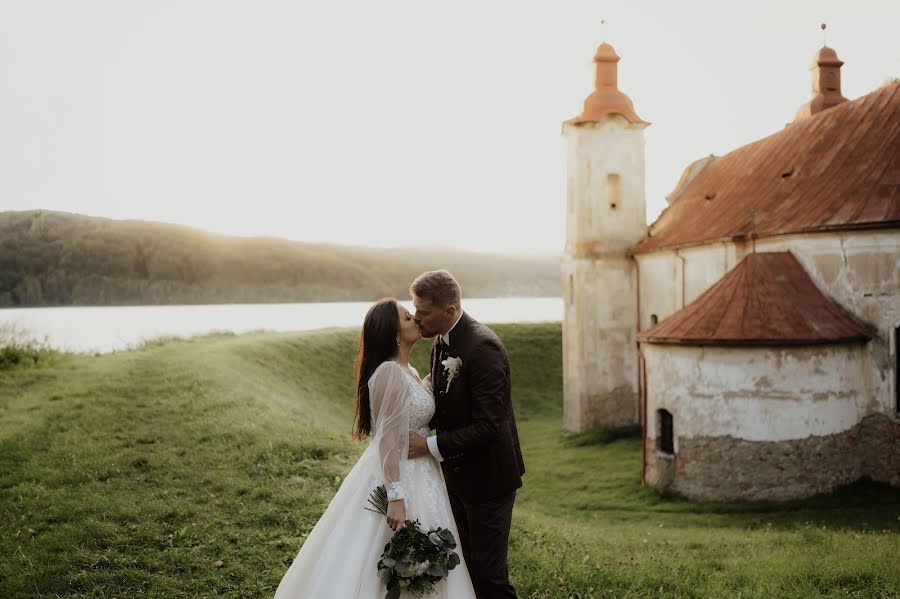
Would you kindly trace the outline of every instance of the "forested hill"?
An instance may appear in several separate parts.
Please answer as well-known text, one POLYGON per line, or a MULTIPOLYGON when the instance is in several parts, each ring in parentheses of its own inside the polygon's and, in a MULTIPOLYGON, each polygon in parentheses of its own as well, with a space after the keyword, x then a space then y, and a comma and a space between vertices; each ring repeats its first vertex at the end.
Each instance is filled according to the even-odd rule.
POLYGON ((560 294, 559 259, 555 256, 523 256, 471 253, 453 249, 427 248, 377 249, 296 242, 272 238, 241 238, 213 234, 177 225, 139 221, 121 221, 50 211, 0 212, 0 306, 107 305, 240 303, 340 301, 370 301, 389 294, 406 300, 410 281, 422 271, 445 268, 456 274, 466 297, 556 296, 560 294))

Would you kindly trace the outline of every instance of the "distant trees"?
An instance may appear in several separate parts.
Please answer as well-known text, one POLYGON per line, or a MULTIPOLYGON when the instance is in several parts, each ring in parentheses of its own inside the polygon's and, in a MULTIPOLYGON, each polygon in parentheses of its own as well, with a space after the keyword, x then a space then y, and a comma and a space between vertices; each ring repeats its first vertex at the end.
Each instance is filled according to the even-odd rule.
POLYGON ((478 254, 444 249, 372 250, 332 245, 306 244, 277 239, 249 239, 215 235, 176 225, 131 221, 117 221, 49 211, 0 212, 0 306, 103 305, 295 302, 324 301, 366 301, 389 295, 407 298, 409 281, 424 270, 447 268, 456 274, 467 297, 520 296, 559 296, 559 265, 557 257, 522 257, 478 254))

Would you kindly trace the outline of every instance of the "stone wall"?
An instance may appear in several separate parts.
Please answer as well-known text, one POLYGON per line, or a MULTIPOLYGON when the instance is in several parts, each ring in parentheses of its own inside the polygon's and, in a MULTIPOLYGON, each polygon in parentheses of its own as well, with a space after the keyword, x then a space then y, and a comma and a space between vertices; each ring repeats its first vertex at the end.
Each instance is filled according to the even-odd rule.
POLYGON ((648 460, 645 481, 665 493, 706 501, 761 500, 789 500, 829 492, 838 487, 866 477, 896 485, 900 484, 900 424, 882 415, 871 415, 852 428, 840 433, 777 442, 749 441, 728 436, 705 436, 690 438, 680 438, 676 455, 662 455, 657 452, 655 436, 646 438, 648 460))
POLYGON ((860 426, 864 454, 863 465, 863 474, 870 477, 874 480, 888 483, 895 486, 900 486, 900 422, 896 419, 875 415, 865 418, 860 426))
POLYGON ((872 411, 871 390, 866 384, 867 344, 773 348, 755 347, 703 347, 660 344, 642 344, 647 364, 647 421, 645 481, 663 492, 700 500, 786 500, 822 493, 865 477, 900 485, 900 421, 893 415, 872 411), (674 454, 657 452, 658 409, 672 413, 674 454))

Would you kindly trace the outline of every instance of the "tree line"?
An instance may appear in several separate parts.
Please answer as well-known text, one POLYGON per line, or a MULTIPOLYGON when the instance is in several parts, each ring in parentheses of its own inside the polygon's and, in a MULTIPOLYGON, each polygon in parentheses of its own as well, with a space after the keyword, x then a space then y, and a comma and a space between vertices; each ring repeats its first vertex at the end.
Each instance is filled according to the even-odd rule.
POLYGON ((246 238, 217 235, 178 225, 138 221, 123 221, 41 210, 0 213, 0 307, 37 306, 190 304, 346 301, 367 301, 390 295, 407 299, 409 282, 420 272, 441 268, 451 270, 460 281, 465 297, 558 296, 560 292, 559 260, 554 256, 522 256, 472 253, 459 250, 427 248, 397 250, 360 248, 326 244, 310 244, 271 238, 246 238))

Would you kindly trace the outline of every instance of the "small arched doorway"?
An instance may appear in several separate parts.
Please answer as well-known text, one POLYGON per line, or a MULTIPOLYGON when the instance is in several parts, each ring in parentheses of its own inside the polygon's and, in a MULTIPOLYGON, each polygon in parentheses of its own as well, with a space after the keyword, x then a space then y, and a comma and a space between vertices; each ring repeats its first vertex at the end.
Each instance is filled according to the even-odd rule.
POLYGON ((673 416, 668 410, 660 409, 657 412, 657 433, 656 437, 657 443, 657 450, 662 453, 672 455, 674 454, 674 443, 673 416))
POLYGON ((656 482, 656 488, 662 494, 667 494, 674 481, 675 475, 674 421, 672 413, 664 409, 657 409, 656 414, 656 469, 657 473, 656 482))

